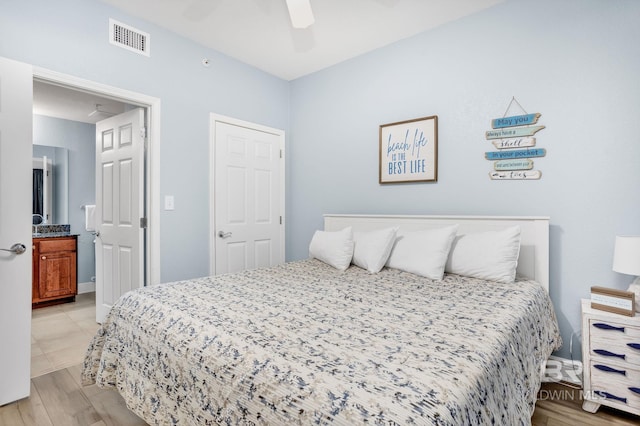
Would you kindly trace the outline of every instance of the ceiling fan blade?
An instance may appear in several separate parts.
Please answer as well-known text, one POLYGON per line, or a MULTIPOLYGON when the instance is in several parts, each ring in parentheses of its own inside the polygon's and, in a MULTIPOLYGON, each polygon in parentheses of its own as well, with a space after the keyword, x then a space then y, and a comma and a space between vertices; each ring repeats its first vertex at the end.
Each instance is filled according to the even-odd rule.
POLYGON ((220 0, 192 0, 184 10, 182 15, 186 18, 190 20, 195 22, 199 22, 205 20, 217 7, 220 0))
POLYGON ((294 28, 301 29, 307 28, 315 22, 313 14, 311 7, 310 0, 285 0, 288 8, 291 21, 294 28))

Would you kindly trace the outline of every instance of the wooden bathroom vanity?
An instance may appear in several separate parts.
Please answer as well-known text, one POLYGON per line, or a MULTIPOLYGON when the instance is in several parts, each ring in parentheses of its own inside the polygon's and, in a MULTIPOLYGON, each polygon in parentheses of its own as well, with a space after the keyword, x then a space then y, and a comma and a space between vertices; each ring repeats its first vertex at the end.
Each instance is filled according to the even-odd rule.
POLYGON ((32 304, 33 308, 74 301, 77 293, 77 235, 66 236, 33 238, 32 243, 33 250, 32 273, 32 304))

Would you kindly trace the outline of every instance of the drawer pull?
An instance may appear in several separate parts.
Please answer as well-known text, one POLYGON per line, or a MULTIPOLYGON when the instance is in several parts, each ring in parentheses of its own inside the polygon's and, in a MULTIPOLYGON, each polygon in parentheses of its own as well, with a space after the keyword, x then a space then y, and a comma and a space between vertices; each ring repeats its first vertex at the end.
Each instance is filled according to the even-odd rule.
POLYGON ((640 350, 640 344, 638 343, 627 343, 627 347, 628 346, 634 349, 639 350, 640 350))
POLYGON ((601 397, 603 397, 607 399, 616 400, 622 402, 626 404, 627 402, 627 398, 619 397, 610 393, 602 391, 594 391, 594 393, 601 397))
POLYGON ((625 331, 625 327, 618 327, 614 326, 604 323, 593 323, 593 326, 600 329, 607 330, 613 330, 623 332, 625 331))
POLYGON ((626 357, 626 355, 622 354, 617 354, 606 350, 598 349, 594 349, 593 352, 599 355, 603 356, 612 357, 616 357, 620 358, 624 360, 626 357))
POLYGON ((634 387, 629 387, 628 389, 633 392, 639 394, 640 394, 640 388, 634 387))
POLYGON ((627 376, 626 375, 626 371, 624 370, 619 370, 605 365, 599 364, 595 364, 594 367, 599 370, 606 372, 616 373, 627 376))

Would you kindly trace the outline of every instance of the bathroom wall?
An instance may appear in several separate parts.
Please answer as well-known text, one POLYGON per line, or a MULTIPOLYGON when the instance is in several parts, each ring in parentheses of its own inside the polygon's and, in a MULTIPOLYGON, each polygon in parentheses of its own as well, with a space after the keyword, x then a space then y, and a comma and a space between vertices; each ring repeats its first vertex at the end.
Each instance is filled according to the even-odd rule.
POLYGON ((69 161, 68 192, 68 222, 71 226, 71 232, 78 235, 78 247, 77 258, 78 268, 77 277, 78 283, 88 283, 95 274, 95 250, 93 242, 94 237, 92 233, 85 231, 84 220, 84 211, 80 207, 86 204, 95 204, 95 125, 38 115, 33 116, 33 133, 34 155, 41 156, 47 153, 47 147, 38 146, 60 147, 68 149, 69 161))

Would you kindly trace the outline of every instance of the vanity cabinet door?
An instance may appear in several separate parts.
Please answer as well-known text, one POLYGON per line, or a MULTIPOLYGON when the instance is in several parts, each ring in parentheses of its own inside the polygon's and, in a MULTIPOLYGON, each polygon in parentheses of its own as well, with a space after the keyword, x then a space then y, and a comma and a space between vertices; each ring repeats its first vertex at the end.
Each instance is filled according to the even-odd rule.
POLYGON ((46 253, 40 255, 39 264, 39 293, 40 299, 47 299, 59 297, 66 297, 75 295, 76 291, 76 252, 66 252, 46 253))
POLYGON ((77 270, 76 237, 66 238, 34 239, 34 267, 33 303, 43 302, 76 296, 77 290, 77 270))

